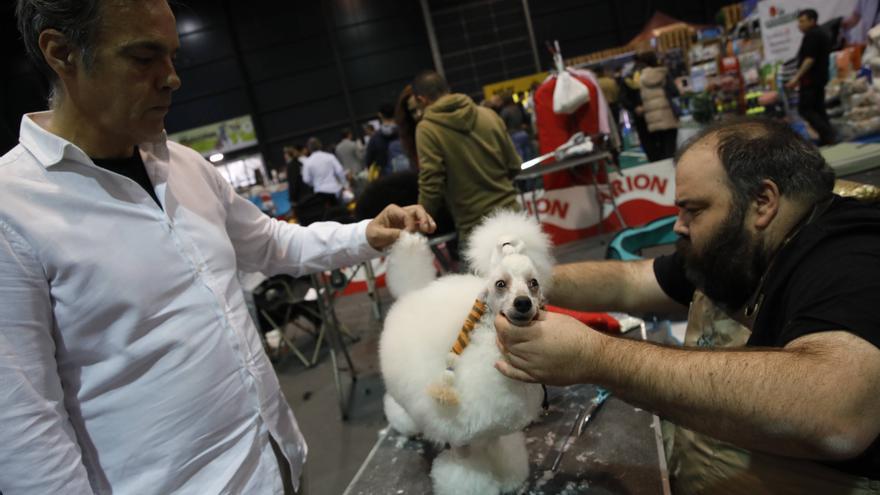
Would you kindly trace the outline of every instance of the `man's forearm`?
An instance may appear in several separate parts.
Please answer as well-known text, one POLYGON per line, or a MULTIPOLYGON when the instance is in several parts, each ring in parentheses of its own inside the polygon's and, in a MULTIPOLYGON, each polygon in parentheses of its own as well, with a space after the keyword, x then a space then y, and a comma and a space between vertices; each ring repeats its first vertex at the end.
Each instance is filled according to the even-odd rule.
POLYGON ((798 81, 807 73, 812 66, 814 62, 813 58, 809 57, 805 58, 793 79, 793 80, 798 81))
POLYGON ((585 311, 621 311, 633 313, 650 312, 670 312, 681 311, 685 308, 668 298, 659 287, 653 272, 653 260, 623 261, 605 260, 583 262, 557 266, 554 270, 553 286, 549 296, 550 303, 567 308, 585 311))
POLYGON ((617 261, 592 261, 555 266, 553 284, 549 297, 551 303, 557 305, 573 309, 589 311, 604 311, 621 310, 620 295, 622 291, 621 285, 625 285, 625 278, 620 274, 627 269, 626 263, 617 261))
POLYGON ((828 354, 814 350, 779 350, 767 349, 711 350, 671 348, 613 337, 603 336, 602 350, 591 355, 596 362, 586 368, 594 371, 585 379, 607 387, 627 401, 643 406, 680 425, 747 448, 788 456, 821 459, 845 458, 851 455, 851 434, 841 431, 856 412, 845 408, 851 390, 839 385, 847 381, 839 363, 828 354))
POLYGON ((443 197, 439 194, 435 193, 431 188, 421 189, 420 187, 418 202, 431 216, 437 216, 443 204, 443 197))
POLYGON ((429 160, 424 160, 420 165, 421 167, 418 180, 419 191, 418 202, 421 205, 432 215, 437 215, 444 203, 445 177, 445 173, 439 165, 429 160))

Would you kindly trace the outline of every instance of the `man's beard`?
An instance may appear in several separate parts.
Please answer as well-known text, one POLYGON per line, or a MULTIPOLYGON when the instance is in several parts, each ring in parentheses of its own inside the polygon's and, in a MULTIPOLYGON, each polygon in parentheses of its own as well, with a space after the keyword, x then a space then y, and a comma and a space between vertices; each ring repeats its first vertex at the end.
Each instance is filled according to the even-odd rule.
POLYGON ((731 314, 742 308, 756 290, 769 261, 769 257, 766 251, 744 227, 745 208, 734 207, 717 232, 705 245, 701 253, 696 253, 689 238, 681 237, 676 243, 676 248, 684 256, 686 278, 720 307, 731 314))

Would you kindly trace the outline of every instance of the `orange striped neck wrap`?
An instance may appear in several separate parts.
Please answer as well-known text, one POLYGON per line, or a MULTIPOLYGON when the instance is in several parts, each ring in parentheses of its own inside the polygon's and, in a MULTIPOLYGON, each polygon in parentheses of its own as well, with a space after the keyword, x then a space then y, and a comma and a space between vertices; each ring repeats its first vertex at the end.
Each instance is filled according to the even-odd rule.
POLYGON ((470 335, 479 321, 486 312, 488 308, 487 303, 480 298, 477 298, 474 303, 467 317, 464 322, 455 342, 452 347, 451 351, 457 355, 461 355, 465 348, 470 343, 470 335))
POLYGON ((440 403, 446 406, 458 406, 460 397, 454 387, 455 383, 455 366, 460 356, 470 341, 470 336, 483 316, 489 310, 486 301, 489 292, 483 291, 476 299, 451 349, 446 358, 446 367, 439 381, 429 386, 428 393, 440 403))

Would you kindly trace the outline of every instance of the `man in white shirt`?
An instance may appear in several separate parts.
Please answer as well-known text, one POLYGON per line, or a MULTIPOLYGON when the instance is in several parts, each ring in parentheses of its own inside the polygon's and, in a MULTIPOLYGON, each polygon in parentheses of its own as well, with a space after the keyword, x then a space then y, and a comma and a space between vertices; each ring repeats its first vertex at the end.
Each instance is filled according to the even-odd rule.
POLYGON ((389 207, 373 220, 350 225, 319 223, 307 228, 275 222, 242 198, 196 152, 166 140, 162 129, 173 91, 181 85, 172 61, 179 44, 174 18, 166 0, 88 0, 52 2, 17 0, 18 25, 28 52, 53 80, 52 110, 23 117, 19 145, 0 159, 0 405, 0 493, 14 494, 287 493, 297 489, 307 448, 245 307, 235 270, 302 274, 370 259, 394 241, 402 228, 433 232, 434 221, 418 207, 389 207))
POLYGON ((323 150, 321 140, 312 136, 306 143, 311 154, 303 162, 302 174, 304 182, 312 187, 315 193, 329 195, 338 200, 342 190, 348 187, 348 182, 343 168, 336 156, 323 150))

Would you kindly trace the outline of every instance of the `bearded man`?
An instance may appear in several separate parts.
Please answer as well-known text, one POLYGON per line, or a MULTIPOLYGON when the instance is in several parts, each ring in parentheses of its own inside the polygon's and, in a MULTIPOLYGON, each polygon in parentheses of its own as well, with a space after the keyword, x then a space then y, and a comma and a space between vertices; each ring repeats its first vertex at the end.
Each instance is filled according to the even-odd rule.
POLYGON ((832 194, 834 174, 817 150, 785 125, 765 120, 731 120, 706 129, 689 141, 676 156, 677 247, 674 254, 651 260, 585 262, 557 267, 551 303, 576 309, 669 313, 690 306, 685 347, 669 347, 603 335, 566 316, 546 313, 527 327, 515 327, 500 319, 495 322, 504 359, 495 366, 510 378, 554 384, 593 383, 606 388, 624 400, 653 411, 675 425, 669 463, 675 493, 876 493, 880 478, 880 308, 880 208, 832 194))

